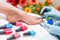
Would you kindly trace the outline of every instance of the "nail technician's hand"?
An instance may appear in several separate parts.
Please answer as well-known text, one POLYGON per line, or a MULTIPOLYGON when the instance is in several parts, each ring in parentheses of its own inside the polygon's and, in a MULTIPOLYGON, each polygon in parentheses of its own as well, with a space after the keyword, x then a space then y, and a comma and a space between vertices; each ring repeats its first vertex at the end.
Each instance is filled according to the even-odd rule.
POLYGON ((55 22, 53 25, 48 24, 47 22, 43 22, 43 24, 47 31, 51 34, 60 36, 60 23, 59 25, 60 21, 55 22))
POLYGON ((53 18, 57 20, 60 20, 60 12, 53 7, 48 7, 47 6, 43 7, 43 9, 41 11, 41 15, 42 13, 45 18, 49 17, 53 18))

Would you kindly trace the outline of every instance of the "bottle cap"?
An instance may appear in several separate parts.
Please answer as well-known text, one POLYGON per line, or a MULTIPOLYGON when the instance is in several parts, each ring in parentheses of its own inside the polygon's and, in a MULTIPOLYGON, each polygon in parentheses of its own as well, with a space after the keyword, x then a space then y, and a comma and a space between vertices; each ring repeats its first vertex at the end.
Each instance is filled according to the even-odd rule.
POLYGON ((8 34, 12 34, 12 30, 10 29, 4 29, 5 34, 10 35, 8 34))
POLYGON ((22 22, 19 20, 17 21, 16 22, 16 26, 22 26, 22 22))
POLYGON ((11 24, 6 24, 5 27, 8 28, 12 28, 14 26, 11 24))
POLYGON ((22 27, 21 25, 22 31, 28 30, 27 29, 29 28, 25 25, 23 25, 22 27))

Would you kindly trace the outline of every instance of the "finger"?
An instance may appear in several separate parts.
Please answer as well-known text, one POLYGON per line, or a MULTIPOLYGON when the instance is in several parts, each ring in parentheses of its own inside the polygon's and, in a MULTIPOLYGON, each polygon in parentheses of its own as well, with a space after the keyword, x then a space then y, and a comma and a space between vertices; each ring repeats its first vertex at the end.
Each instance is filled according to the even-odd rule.
POLYGON ((43 20, 42 19, 38 19, 36 20, 35 21, 36 24, 42 23, 43 20))
POLYGON ((60 26, 60 21, 58 21, 53 24, 53 25, 60 26))

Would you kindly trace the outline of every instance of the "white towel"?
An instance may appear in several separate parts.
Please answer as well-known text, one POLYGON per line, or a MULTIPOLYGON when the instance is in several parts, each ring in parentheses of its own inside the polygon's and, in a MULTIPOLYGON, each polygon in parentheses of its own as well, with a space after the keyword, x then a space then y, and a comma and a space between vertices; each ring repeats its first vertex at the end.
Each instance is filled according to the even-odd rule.
POLYGON ((6 20, 6 15, 1 13, 0 14, 0 19, 2 19, 6 20))

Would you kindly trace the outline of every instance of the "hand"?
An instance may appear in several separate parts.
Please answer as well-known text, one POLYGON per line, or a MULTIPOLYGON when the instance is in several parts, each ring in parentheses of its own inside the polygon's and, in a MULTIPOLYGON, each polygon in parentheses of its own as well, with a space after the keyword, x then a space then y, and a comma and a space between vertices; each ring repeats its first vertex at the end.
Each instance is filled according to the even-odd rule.
POLYGON ((0 2, 0 11, 1 13, 5 13, 7 17, 7 21, 8 20, 11 22, 16 22, 14 21, 19 20, 23 21, 28 24, 36 24, 41 23, 42 19, 41 19, 37 17, 31 16, 27 14, 26 15, 24 11, 17 8, 13 6, 8 3, 4 2, 0 2))
POLYGON ((33 23, 33 25, 36 24, 40 24, 42 21, 42 19, 38 18, 40 17, 30 15, 28 14, 22 14, 22 21, 23 21, 28 24, 32 25, 33 23))
POLYGON ((47 22, 43 22, 43 24, 47 31, 51 34, 60 36, 60 23, 59 25, 60 21, 55 22, 53 25, 48 24, 47 22))
POLYGON ((60 21, 57 21, 53 23, 53 25, 60 26, 60 21))
POLYGON ((60 20, 60 12, 55 9, 56 8, 50 7, 45 6, 41 11, 41 15, 42 13, 44 18, 50 17, 53 18, 57 20, 60 20))
POLYGON ((21 19, 20 14, 18 13, 8 13, 7 15, 6 13, 7 20, 10 22, 16 22, 16 21, 21 19))
POLYGON ((7 19, 11 22, 15 22, 16 20, 20 20, 28 24, 38 24, 42 22, 42 18, 41 20, 39 17, 28 15, 30 14, 21 13, 23 14, 14 13, 16 14, 11 13, 7 15, 7 19))

